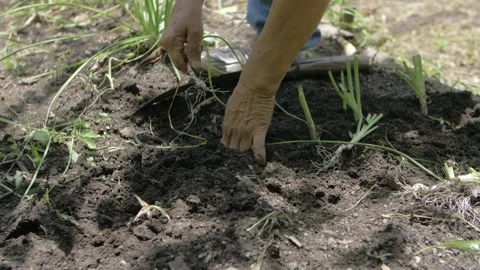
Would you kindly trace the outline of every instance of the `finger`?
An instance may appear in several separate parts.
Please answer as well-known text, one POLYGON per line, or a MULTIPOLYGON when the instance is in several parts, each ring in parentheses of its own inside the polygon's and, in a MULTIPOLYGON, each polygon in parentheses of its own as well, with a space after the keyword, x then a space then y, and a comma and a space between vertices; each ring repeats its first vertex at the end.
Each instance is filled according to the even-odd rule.
POLYGON ((203 35, 202 31, 194 30, 193 30, 188 33, 187 38, 186 54, 189 62, 192 68, 197 70, 201 68, 201 57, 202 41, 203 35))
POLYGON ((233 130, 230 140, 229 144, 229 148, 236 150, 239 150, 240 146, 241 136, 240 137, 240 132, 237 131, 239 130, 233 130))
POLYGON ((187 73, 187 59, 185 53, 184 45, 182 39, 177 37, 170 40, 172 40, 173 41, 166 40, 163 45, 167 53, 170 60, 174 65, 177 69, 184 73, 187 73))
POLYGON ((252 148, 254 155, 255 158, 260 164, 265 165, 266 163, 265 139, 266 136, 268 131, 268 127, 260 129, 253 134, 253 143, 252 148))
POLYGON ((224 124, 222 126, 222 136, 221 143, 226 147, 230 146, 229 145, 232 131, 230 127, 228 125, 224 124))
POLYGON ((247 132, 243 134, 240 139, 239 148, 240 151, 244 151, 250 149, 252 146, 252 136, 250 132, 247 132))

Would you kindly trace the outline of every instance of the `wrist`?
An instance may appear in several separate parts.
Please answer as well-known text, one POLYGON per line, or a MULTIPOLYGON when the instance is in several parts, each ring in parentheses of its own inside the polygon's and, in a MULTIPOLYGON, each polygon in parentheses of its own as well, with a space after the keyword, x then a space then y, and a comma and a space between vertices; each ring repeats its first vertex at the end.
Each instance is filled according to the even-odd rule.
POLYGON ((264 69, 261 65, 257 65, 250 59, 244 68, 240 76, 238 84, 242 85, 250 91, 257 95, 262 96, 268 98, 273 97, 277 91, 283 79, 282 77, 274 76, 279 73, 273 70, 268 70, 264 69))

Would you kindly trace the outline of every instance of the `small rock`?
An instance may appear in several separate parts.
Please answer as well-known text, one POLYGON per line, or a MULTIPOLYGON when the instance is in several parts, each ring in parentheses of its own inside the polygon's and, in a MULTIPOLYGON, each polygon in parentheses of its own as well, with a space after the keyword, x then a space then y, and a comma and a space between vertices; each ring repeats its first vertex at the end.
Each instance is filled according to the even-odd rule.
POLYGON ((135 135, 135 130, 131 127, 126 127, 122 129, 119 132, 121 137, 127 139, 133 138, 135 135))
POLYGON ((176 258, 172 261, 168 263, 168 267, 169 266, 171 270, 188 270, 192 269, 185 263, 185 257, 184 255, 180 255, 176 257, 174 257, 176 258))
POLYGON ((227 268, 225 269, 227 270, 239 270, 235 267, 231 266, 227 268))
POLYGON ((183 200, 179 199, 177 200, 176 200, 172 206, 172 208, 169 212, 169 215, 174 219, 178 219, 183 217, 188 214, 189 208, 188 206, 183 200))
POLYGON ((189 204, 197 205, 201 203, 201 199, 198 196, 194 195, 189 195, 186 200, 189 204))
POLYGON ((336 242, 334 238, 330 237, 328 239, 328 245, 334 245, 336 242))
POLYGON ((298 268, 298 264, 295 260, 294 262, 291 262, 287 264, 288 269, 291 270, 296 270, 300 269, 298 268))
POLYGON ((208 254, 205 258, 203 262, 206 264, 213 258, 213 254, 211 252, 209 253, 208 254))
POLYGON ((14 268, 9 264, 5 262, 0 262, 0 269, 10 270, 14 268))
POLYGON ((286 238, 296 246, 299 248, 302 248, 303 246, 303 245, 295 236, 285 235, 286 238))
POLYGON ((152 239, 156 237, 156 234, 153 232, 146 226, 142 224, 133 228, 133 233, 139 240, 144 241, 152 239))
POLYGON ((320 248, 319 249, 323 251, 327 251, 329 249, 327 245, 322 245, 318 247, 320 248))

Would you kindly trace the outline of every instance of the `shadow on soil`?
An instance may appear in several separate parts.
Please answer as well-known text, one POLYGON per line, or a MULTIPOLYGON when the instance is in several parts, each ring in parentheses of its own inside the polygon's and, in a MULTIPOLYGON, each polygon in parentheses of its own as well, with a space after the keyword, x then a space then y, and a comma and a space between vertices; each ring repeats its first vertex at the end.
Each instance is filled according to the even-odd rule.
MULTIPOLYGON (((0 251, 7 264, 16 265, 26 261, 43 264, 50 260, 57 268, 75 259, 77 267, 129 267, 133 269, 173 268, 210 269, 230 265, 246 267, 258 259, 266 244, 245 230, 271 211, 286 211, 292 219, 294 226, 286 229, 279 227, 272 231, 273 241, 266 255, 267 269, 292 263, 293 259, 309 262, 309 267, 319 267, 327 260, 338 266, 374 267, 384 258, 403 261, 400 265, 408 265, 409 258, 401 254, 405 247, 402 238, 416 238, 414 230, 404 232, 396 225, 352 228, 362 244, 346 254, 326 243, 316 242, 327 230, 339 235, 344 230, 342 218, 351 214, 341 212, 355 205, 363 194, 375 184, 379 188, 358 206, 359 213, 371 212, 378 218, 384 206, 400 188, 394 181, 414 179, 430 185, 425 173, 387 152, 357 147, 345 154, 343 163, 334 170, 320 173, 311 161, 323 158, 314 144, 292 144, 268 147, 269 165, 265 168, 258 166, 250 153, 238 153, 219 146, 223 105, 216 103, 202 109, 188 129, 189 133, 207 139, 208 145, 184 149, 164 150, 157 148, 154 142, 171 142, 174 138, 177 145, 195 145, 199 140, 172 131, 167 116, 168 101, 146 111, 143 121, 131 119, 125 111, 135 111, 138 107, 130 102, 132 93, 120 88, 109 96, 110 102, 99 106, 98 110, 110 109, 112 116, 124 106, 116 124, 134 131, 129 135, 114 133, 120 139, 138 140, 136 145, 106 156, 94 155, 95 168, 83 161, 71 171, 75 176, 71 182, 54 188, 50 203, 20 204, 13 196, 2 199, 1 219, 2 241, 0 251), (149 204, 160 203, 173 219, 169 222, 156 212, 151 218, 132 222, 141 207, 132 194, 137 195, 149 204), (287 233, 301 240, 306 248, 301 249, 285 237, 287 233), (51 241, 56 242, 57 249, 45 250, 40 247, 51 241), (150 133, 154 136, 137 136, 150 133)), ((451 93, 452 89, 436 84, 430 85, 430 90, 444 89, 439 93, 429 92, 431 116, 454 124, 458 129, 420 114, 417 101, 399 79, 384 70, 361 76, 364 113, 385 113, 379 127, 365 142, 392 146, 416 158, 426 160, 425 165, 438 173, 445 159, 453 159, 463 166, 480 167, 480 159, 475 145, 480 145, 478 113, 470 93, 451 93)), ((323 139, 348 140, 348 131, 355 128, 352 114, 343 110, 341 102, 327 79, 306 79, 301 81, 285 81, 276 97, 279 104, 289 112, 303 118, 296 91, 297 84, 301 82, 306 92, 312 116, 323 139)), ((306 125, 276 109, 267 140, 273 142, 288 140, 309 139, 306 125)), ((171 111, 174 126, 181 131, 189 121, 185 99, 178 98, 171 111)), ((47 180, 56 174, 44 171, 40 177, 47 180)), ((192 91, 185 95, 192 102, 197 94, 192 91)), ((41 198, 47 185, 36 190, 41 198)), ((229 95, 221 94, 224 103, 229 95)), ((365 222, 359 215, 357 223, 365 222)))

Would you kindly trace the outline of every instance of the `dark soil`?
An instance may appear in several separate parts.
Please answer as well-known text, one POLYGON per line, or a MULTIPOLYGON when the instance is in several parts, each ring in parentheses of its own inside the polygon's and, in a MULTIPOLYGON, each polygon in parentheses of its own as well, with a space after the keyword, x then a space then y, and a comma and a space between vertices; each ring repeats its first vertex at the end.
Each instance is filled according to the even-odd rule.
MULTIPOLYGON (((187 101, 194 102, 199 90, 191 89, 177 97, 169 111, 171 99, 145 110, 140 118, 131 115, 150 98, 176 85, 175 78, 168 65, 157 63, 147 68, 125 67, 117 76, 117 89, 101 96, 84 116, 89 119, 97 119, 100 113, 108 113, 110 121, 92 126, 96 132, 106 136, 96 141, 100 148, 122 147, 120 151, 88 151, 79 144, 75 147, 81 155, 61 185, 53 186, 64 171, 68 155, 64 145, 55 145, 33 191, 34 199, 21 203, 15 195, 2 198, 0 214, 0 269, 247 269, 264 255, 263 269, 379 269, 383 265, 395 269, 478 269, 477 256, 453 250, 436 249, 414 256, 414 252, 426 246, 453 239, 478 239, 478 233, 462 222, 451 219, 445 209, 428 205, 398 183, 434 185, 436 181, 419 168, 391 153, 358 146, 346 152, 338 168, 319 173, 314 163, 324 161, 325 156, 318 152, 319 144, 295 143, 267 146, 269 164, 264 168, 255 163, 251 152, 240 153, 226 149, 219 144, 224 106, 217 102, 203 107, 185 132, 194 136, 180 135, 171 129, 168 116, 176 130, 183 130, 190 121, 187 101), (259 227, 250 232, 246 229, 273 211, 284 211, 292 221, 291 226, 281 223, 258 237, 259 227), (170 222, 158 212, 133 220, 141 208, 134 194, 150 204, 159 203, 171 217, 170 222), (41 200, 47 188, 52 188, 49 193, 50 200, 41 200), (160 145, 171 145, 170 149, 160 149, 160 145), (429 216, 436 219, 419 218, 415 215, 429 216), (202 145, 198 137, 206 139, 207 143, 202 145), (370 188, 372 193, 361 199, 370 188)), ((407 87, 394 73, 382 69, 361 74, 362 100, 365 113, 384 113, 378 129, 363 142, 393 147, 411 156, 439 175, 446 160, 454 160, 462 173, 467 167, 480 168, 480 138, 479 109, 469 92, 460 92, 435 82, 429 83, 429 116, 446 120, 444 124, 420 114, 418 102, 407 87)), ((303 84, 314 121, 323 140, 349 140, 348 131, 356 128, 351 111, 345 111, 328 78, 284 81, 277 95, 277 102, 290 113, 303 118, 297 95, 297 84, 303 84)), ((43 121, 53 90, 48 86, 61 84, 58 78, 45 79, 27 86, 14 82, 9 74, 0 83, 12 80, 11 87, 4 92, 6 105, 13 107, 19 114, 14 120, 22 123, 43 121), (30 96, 31 91, 49 97, 23 101, 10 95, 30 96)), ((99 94, 78 81, 60 97, 54 110, 62 121, 74 120, 99 94)), ((306 124, 287 115, 276 108, 266 143, 310 139, 306 124)), ((6 140, 17 133, 10 126, 2 126, 1 151, 6 151, 11 144, 6 140)), ((217 95, 225 103, 229 95, 229 91, 217 95)), ((322 145, 324 150, 334 149, 335 145, 322 145)), ((0 170, 5 173, 10 165, 1 165, 0 170)))

